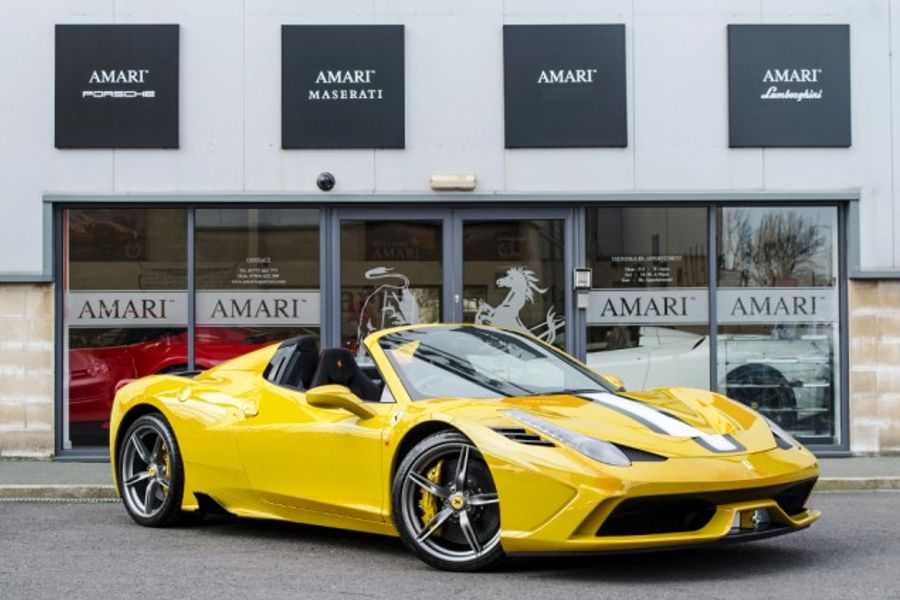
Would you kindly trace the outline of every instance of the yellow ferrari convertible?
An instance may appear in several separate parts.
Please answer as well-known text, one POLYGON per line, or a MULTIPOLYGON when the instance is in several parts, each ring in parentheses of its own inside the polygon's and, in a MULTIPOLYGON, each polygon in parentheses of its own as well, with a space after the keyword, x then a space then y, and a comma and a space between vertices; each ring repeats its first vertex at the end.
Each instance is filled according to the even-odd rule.
POLYGON ((576 360, 528 335, 492 327, 438 324, 396 328, 375 332, 364 341, 368 359, 359 362, 346 348, 317 351, 314 338, 299 337, 244 355, 201 373, 154 375, 127 384, 116 395, 111 420, 110 452, 114 477, 128 514, 140 525, 172 525, 186 514, 220 511, 243 517, 275 519, 397 536, 425 563, 447 570, 474 570, 492 565, 507 555, 616 552, 753 540, 802 530, 820 516, 805 506, 819 472, 815 457, 786 432, 746 406, 710 391, 676 388, 626 392, 613 377, 597 374, 576 360))

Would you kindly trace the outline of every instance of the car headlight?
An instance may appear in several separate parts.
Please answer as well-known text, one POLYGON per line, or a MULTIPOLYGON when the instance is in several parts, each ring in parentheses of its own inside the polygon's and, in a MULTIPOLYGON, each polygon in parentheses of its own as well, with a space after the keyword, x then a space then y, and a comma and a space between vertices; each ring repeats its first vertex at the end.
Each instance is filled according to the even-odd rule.
POLYGON ((582 454, 604 464, 615 466, 631 466, 631 460, 617 447, 612 443, 569 430, 554 424, 548 421, 519 410, 502 411, 508 416, 526 425, 536 431, 563 444, 572 448, 582 454))
POLYGON ((767 422, 772 432, 776 439, 776 442, 781 449, 789 449, 794 447, 799 448, 803 446, 791 435, 773 421, 767 417, 763 416, 763 417, 767 422))

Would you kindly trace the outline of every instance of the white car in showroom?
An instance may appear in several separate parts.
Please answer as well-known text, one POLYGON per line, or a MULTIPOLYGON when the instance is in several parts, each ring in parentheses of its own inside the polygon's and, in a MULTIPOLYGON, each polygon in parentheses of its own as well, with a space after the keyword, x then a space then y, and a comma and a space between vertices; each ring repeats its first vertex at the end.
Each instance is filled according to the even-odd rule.
MULTIPOLYGON (((776 329, 768 334, 717 334, 719 391, 760 411, 786 428, 814 435, 831 429, 830 411, 833 382, 831 365, 833 348, 830 332, 820 333, 806 328, 801 335, 790 329, 776 329)), ((627 389, 640 389, 676 385, 698 388, 709 388, 709 337, 687 331, 657 326, 610 327, 604 344, 588 345, 587 362, 594 370, 614 374, 622 379, 627 389)))

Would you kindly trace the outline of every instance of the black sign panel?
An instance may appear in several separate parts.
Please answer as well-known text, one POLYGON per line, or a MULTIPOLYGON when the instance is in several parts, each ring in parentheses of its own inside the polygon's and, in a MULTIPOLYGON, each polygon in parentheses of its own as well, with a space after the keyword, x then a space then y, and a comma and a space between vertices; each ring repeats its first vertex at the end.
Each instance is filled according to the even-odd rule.
POLYGON ((319 148, 404 148, 405 137, 404 29, 402 25, 283 25, 282 30, 282 147, 286 149, 319 148))
POLYGON ((56 25, 55 118, 55 144, 57 148, 178 148, 179 66, 179 25, 56 25))
POLYGON ((849 31, 849 25, 728 25, 730 147, 848 147, 851 143, 849 31))
POLYGON ((625 36, 625 25, 580 25, 504 25, 505 141, 506 148, 529 147, 627 147, 625 36))

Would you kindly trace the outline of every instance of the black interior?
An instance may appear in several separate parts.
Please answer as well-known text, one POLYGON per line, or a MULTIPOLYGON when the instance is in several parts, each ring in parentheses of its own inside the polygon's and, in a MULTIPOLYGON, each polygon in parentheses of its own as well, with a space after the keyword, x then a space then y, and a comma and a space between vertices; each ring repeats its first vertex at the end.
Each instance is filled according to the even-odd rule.
POLYGON ((362 371, 350 351, 342 348, 326 349, 321 353, 316 371, 309 387, 317 387, 322 385, 337 384, 346 386, 356 395, 365 401, 376 402, 380 400, 381 390, 377 384, 362 371))
POLYGON ((347 386, 351 391, 365 401, 376 402, 380 401, 384 382, 376 366, 371 363, 359 365, 350 351, 343 349, 331 349, 318 352, 316 338, 312 336, 299 336, 285 340, 281 343, 263 372, 265 378, 275 384, 302 391, 321 385, 336 384, 347 386))

